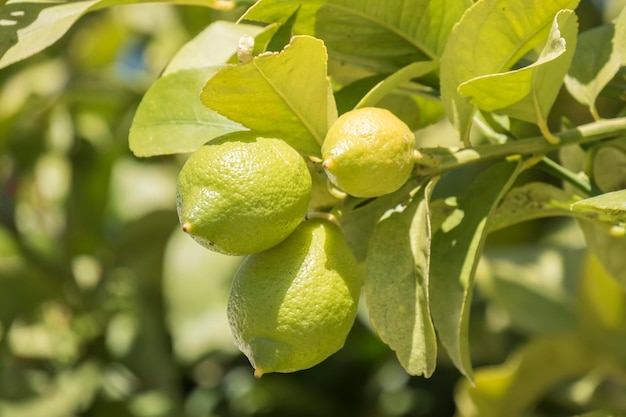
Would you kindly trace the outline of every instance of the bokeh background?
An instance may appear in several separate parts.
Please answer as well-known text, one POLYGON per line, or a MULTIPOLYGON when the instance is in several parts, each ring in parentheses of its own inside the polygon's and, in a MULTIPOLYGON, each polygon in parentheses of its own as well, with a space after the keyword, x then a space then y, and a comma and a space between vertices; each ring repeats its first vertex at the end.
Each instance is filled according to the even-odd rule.
MULTIPOLYGON (((230 280, 241 259, 208 252, 179 231, 175 208, 176 175, 187 155, 139 159, 128 151, 128 130, 139 101, 180 46, 215 20, 235 21, 245 8, 222 12, 199 7, 152 5, 114 7, 84 16, 61 41, 39 54, 0 71, 0 417, 96 417, 357 416, 361 417, 426 416, 453 416, 464 397, 458 394, 460 375, 441 352, 436 373, 429 379, 407 376, 390 350, 372 332, 365 313, 357 320, 344 349, 313 369, 286 375, 268 374, 257 381, 246 358, 235 349, 226 320, 226 304, 230 280)), ((587 267, 583 237, 573 221, 555 219, 523 225, 491 236, 477 279, 470 336, 475 366, 498 365, 529 338, 568 329, 574 319, 578 283, 587 267)), ((605 403, 626 411, 621 383, 601 387, 593 379, 580 386, 580 380, 562 381, 540 395, 533 416, 568 416, 605 403)), ((585 25, 594 26, 612 17, 626 2, 585 1, 578 11, 585 25)), ((430 140, 448 132, 445 121, 420 134, 430 140)))

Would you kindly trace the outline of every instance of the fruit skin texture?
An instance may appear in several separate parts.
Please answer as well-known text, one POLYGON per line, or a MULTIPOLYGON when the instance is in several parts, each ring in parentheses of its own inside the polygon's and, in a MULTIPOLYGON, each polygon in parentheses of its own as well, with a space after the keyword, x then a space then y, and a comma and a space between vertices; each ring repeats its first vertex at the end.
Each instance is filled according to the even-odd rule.
POLYGON ((228 317, 236 345, 247 356, 254 368, 257 377, 270 372, 291 372, 312 367, 322 361, 342 347, 355 319, 362 280, 356 261, 341 232, 337 226, 325 220, 313 219, 302 223, 283 243, 264 252, 247 256, 235 275, 230 294, 228 306, 228 317))
POLYGON ((407 125, 386 109, 370 107, 352 110, 341 115, 331 126, 322 145, 323 166, 331 182, 348 194, 358 197, 375 197, 390 193, 400 188, 410 177, 415 161, 414 153, 415 139, 414 134, 407 125))
POLYGON ((285 142, 279 139, 259 137, 255 132, 246 131, 227 134, 204 145, 188 159, 179 173, 177 193, 177 207, 179 219, 183 229, 202 245, 214 251, 232 255, 243 255, 263 251, 281 242, 293 231, 304 218, 309 202, 312 182, 307 166, 303 158, 285 142))

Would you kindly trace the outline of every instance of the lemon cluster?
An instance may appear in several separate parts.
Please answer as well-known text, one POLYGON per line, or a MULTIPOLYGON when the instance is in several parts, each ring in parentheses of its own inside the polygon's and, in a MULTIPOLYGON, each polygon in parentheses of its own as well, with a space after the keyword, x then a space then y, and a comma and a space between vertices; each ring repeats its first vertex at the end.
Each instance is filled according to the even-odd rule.
POLYGON ((306 160, 292 147, 280 139, 263 137, 252 131, 230 133, 205 144, 186 161, 178 177, 177 210, 182 229, 207 249, 230 255, 247 255, 233 279, 228 306, 228 317, 236 344, 252 363, 257 377, 270 372, 291 372, 312 367, 342 348, 355 319, 362 281, 357 262, 338 225, 322 218, 305 219, 307 211, 330 210, 339 202, 327 189, 327 179, 346 192, 357 197, 372 197, 395 191, 409 178, 413 165, 414 136, 407 126, 387 110, 368 108, 345 113, 331 127, 322 146, 323 164, 316 164, 306 160))

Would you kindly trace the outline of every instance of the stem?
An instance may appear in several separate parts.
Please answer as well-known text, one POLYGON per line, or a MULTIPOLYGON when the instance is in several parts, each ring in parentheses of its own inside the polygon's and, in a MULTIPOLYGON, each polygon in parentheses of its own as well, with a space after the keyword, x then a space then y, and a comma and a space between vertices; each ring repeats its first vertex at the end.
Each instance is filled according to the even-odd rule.
POLYGON ((416 163, 415 173, 419 176, 433 176, 456 168, 485 160, 503 158, 520 155, 546 154, 562 147, 593 142, 616 137, 626 132, 626 117, 599 121, 580 126, 554 135, 560 139, 558 143, 550 143, 542 136, 518 140, 501 144, 490 144, 464 148, 420 148, 423 158, 416 163))
POLYGON ((538 167, 546 172, 567 182, 575 187, 587 195, 592 194, 593 190, 588 178, 581 178, 571 171, 565 168, 548 157, 543 157, 541 161, 538 165, 538 167))

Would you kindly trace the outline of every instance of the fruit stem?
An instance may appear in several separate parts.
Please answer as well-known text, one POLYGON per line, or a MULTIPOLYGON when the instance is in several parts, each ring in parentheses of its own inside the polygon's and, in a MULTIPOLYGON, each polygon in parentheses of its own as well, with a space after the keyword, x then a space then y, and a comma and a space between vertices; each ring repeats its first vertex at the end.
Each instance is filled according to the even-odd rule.
POLYGON ((446 148, 442 147, 434 148, 421 148, 422 157, 416 164, 414 172, 418 176, 433 176, 456 168, 485 160, 509 157, 515 155, 530 155, 534 154, 543 155, 560 148, 566 146, 588 143, 616 137, 626 132, 626 117, 611 119, 594 122, 555 134, 560 139, 558 143, 547 142, 544 136, 535 137, 499 144, 490 144, 464 148, 446 148))

